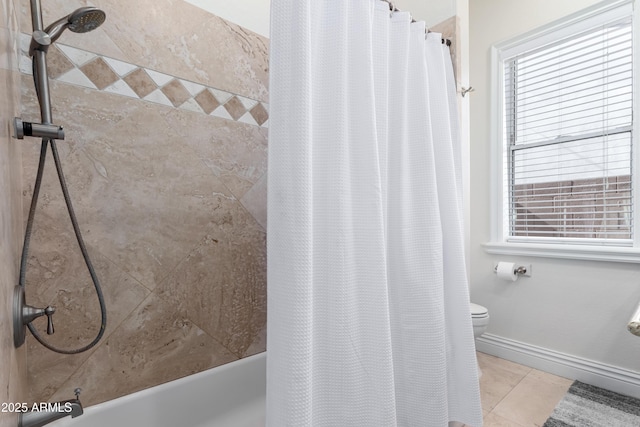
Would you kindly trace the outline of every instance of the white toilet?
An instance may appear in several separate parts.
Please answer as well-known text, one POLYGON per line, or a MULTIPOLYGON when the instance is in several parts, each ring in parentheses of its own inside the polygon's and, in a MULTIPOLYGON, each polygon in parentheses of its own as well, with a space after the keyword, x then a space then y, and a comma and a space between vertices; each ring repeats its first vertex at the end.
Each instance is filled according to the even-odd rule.
POLYGON ((470 303, 473 328, 474 338, 476 338, 483 334, 486 330, 489 322, 489 314, 487 308, 477 304, 470 303))
MULTIPOLYGON (((474 339, 475 339, 482 335, 486 331, 489 320, 489 316, 487 308, 477 304, 470 303, 471 312, 473 328, 474 339)), ((482 376, 482 372, 478 364, 478 374, 480 378, 482 376)))

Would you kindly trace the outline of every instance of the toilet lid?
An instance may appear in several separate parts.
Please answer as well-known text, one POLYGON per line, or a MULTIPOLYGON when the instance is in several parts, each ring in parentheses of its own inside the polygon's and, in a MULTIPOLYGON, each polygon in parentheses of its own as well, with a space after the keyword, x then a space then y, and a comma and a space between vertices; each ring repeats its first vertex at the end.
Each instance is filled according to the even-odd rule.
POLYGON ((470 303, 471 313, 472 317, 482 317, 486 316, 488 313, 488 309, 480 305, 472 303, 470 303))

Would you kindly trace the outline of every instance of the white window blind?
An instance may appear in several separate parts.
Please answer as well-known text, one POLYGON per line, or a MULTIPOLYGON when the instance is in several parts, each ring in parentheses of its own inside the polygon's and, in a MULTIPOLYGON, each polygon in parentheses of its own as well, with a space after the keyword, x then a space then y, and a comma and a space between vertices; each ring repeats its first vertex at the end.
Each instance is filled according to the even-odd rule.
POLYGON ((632 153, 633 111, 632 26, 630 17, 598 26, 589 30, 504 60, 504 138, 508 142, 506 179, 509 197, 509 240, 517 240, 630 245, 633 231, 633 186, 632 153))

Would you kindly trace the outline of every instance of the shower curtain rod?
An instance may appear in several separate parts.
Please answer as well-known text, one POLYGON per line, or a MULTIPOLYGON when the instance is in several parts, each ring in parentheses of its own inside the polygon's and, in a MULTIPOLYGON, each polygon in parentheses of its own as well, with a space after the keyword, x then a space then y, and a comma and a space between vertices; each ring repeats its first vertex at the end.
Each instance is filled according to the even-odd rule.
MULTIPOLYGON (((396 7, 395 6, 390 0, 381 0, 387 3, 388 3, 391 12, 400 12, 401 10, 396 7)), ((452 43, 450 39, 446 38, 441 38, 442 44, 446 44, 447 46, 451 46, 452 43)), ((412 23, 416 22, 416 21, 411 15, 411 21, 412 23)), ((431 31, 427 29, 426 31, 427 33, 431 32, 431 31)))

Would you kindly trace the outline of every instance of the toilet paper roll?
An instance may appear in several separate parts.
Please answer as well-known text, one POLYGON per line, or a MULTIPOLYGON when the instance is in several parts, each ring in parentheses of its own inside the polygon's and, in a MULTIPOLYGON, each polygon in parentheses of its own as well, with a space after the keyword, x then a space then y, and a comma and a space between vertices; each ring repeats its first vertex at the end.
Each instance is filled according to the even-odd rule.
POLYGON ((515 263, 499 262, 497 266, 496 273, 499 278, 509 281, 516 281, 518 277, 516 271, 516 267, 515 263))

